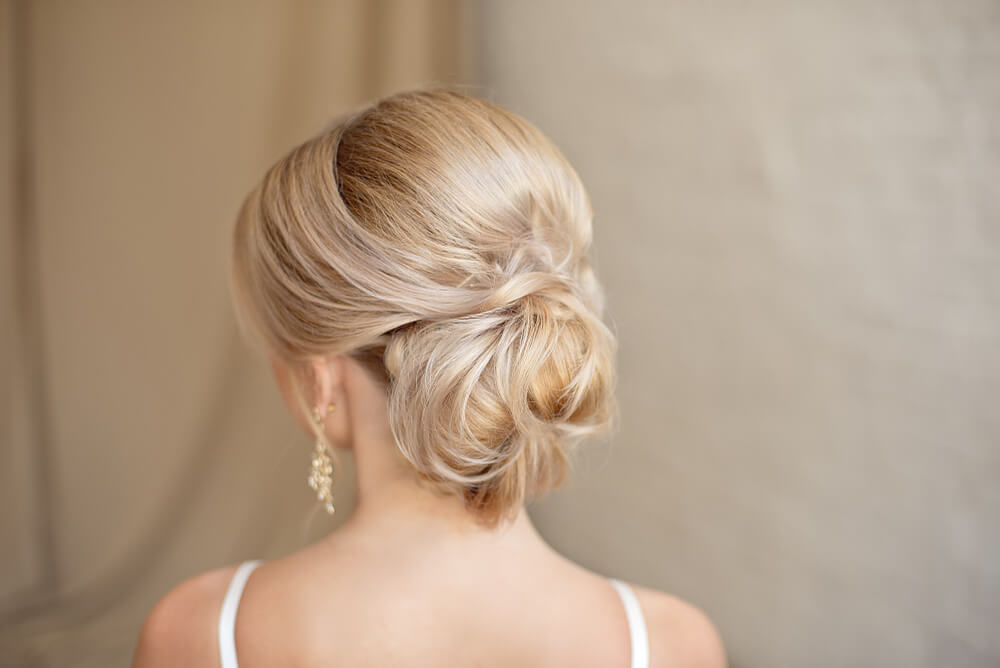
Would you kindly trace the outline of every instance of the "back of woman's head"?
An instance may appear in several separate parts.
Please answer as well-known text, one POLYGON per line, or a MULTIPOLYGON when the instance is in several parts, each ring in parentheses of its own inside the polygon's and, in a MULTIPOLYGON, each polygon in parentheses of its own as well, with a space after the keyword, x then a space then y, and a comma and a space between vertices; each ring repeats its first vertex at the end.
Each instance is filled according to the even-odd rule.
POLYGON ((363 364, 386 389, 390 425, 397 445, 423 481, 444 492, 460 494, 481 521, 491 527, 513 518, 524 501, 564 482, 572 451, 582 438, 611 429, 618 415, 615 394, 616 335, 603 323, 603 295, 587 256, 592 238, 590 201, 576 173, 550 141, 535 126, 493 102, 436 87, 397 93, 338 119, 328 130, 299 146, 273 166, 243 205, 234 232, 232 279, 238 314, 244 330, 258 336, 268 350, 295 368, 314 356, 347 353, 363 364))

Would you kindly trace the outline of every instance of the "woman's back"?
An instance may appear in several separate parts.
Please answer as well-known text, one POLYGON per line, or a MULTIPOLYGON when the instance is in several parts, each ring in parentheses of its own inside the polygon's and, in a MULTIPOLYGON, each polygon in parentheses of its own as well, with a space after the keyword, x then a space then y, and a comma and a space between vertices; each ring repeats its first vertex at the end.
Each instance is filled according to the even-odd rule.
MULTIPOLYGON (((628 666, 725 665, 719 662, 677 663, 693 652, 711 657, 712 648, 685 647, 705 640, 689 633, 700 620, 696 610, 660 592, 624 584, 618 590, 611 579, 592 573, 546 548, 524 554, 496 554, 491 560, 487 542, 479 552, 466 541, 421 544, 417 541, 394 546, 347 532, 283 559, 225 569, 229 601, 220 607, 219 644, 223 657, 231 651, 243 668, 266 665, 531 667, 536 666, 628 666), (633 591, 636 608, 629 619, 633 591), (233 633, 228 624, 238 619, 233 633)), ((235 667, 236 661, 222 661, 223 668, 235 667)))

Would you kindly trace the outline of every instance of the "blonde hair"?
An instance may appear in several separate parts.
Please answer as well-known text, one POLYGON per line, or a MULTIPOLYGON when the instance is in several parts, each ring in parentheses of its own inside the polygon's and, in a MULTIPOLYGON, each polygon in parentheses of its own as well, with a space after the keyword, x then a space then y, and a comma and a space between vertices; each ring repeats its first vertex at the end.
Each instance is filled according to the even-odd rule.
MULTIPOLYGON (((602 321, 604 297, 587 256, 592 240, 592 207, 578 176, 557 148, 532 124, 496 103, 441 86, 400 92, 343 115, 323 132, 294 149, 272 167, 242 205, 233 233, 232 287, 241 329, 296 369, 312 356, 346 353, 363 363, 386 388, 390 426, 397 446, 422 479, 441 492, 460 494, 482 523, 492 527, 515 518, 522 503, 564 483, 571 452, 581 439, 615 428, 617 417, 614 332, 602 321)), ((306 415, 310 415, 297 382, 292 382, 306 415)))

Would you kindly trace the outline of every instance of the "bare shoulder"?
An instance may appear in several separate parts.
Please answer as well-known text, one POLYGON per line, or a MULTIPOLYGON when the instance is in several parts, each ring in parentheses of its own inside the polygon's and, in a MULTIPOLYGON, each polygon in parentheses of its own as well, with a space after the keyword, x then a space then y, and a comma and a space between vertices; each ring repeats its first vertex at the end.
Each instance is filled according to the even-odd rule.
POLYGON ((694 605, 670 594, 653 589, 632 585, 646 619, 652 665, 668 665, 686 668, 724 668, 728 665, 725 651, 719 631, 706 613, 694 605))
POLYGON ((156 603, 145 620, 140 633, 132 664, 133 668, 156 668, 160 666, 217 666, 219 661, 216 632, 219 611, 223 598, 236 569, 235 565, 204 572, 192 577, 175 586, 156 603))

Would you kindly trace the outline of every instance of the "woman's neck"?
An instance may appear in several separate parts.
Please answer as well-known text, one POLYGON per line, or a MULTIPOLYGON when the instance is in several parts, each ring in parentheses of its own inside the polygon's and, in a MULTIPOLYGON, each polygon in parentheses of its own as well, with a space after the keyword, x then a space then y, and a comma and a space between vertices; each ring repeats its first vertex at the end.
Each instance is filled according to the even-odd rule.
POLYGON ((494 529, 481 526, 460 496, 442 494, 421 483, 414 468, 396 445, 389 423, 384 392, 368 375, 351 366, 345 376, 347 394, 342 399, 342 445, 353 450, 356 473, 356 499, 354 511, 342 528, 351 532, 396 539, 409 536, 426 541, 435 540, 484 544, 493 549, 500 547, 538 556, 554 552, 539 534, 522 503, 514 521, 494 529))

